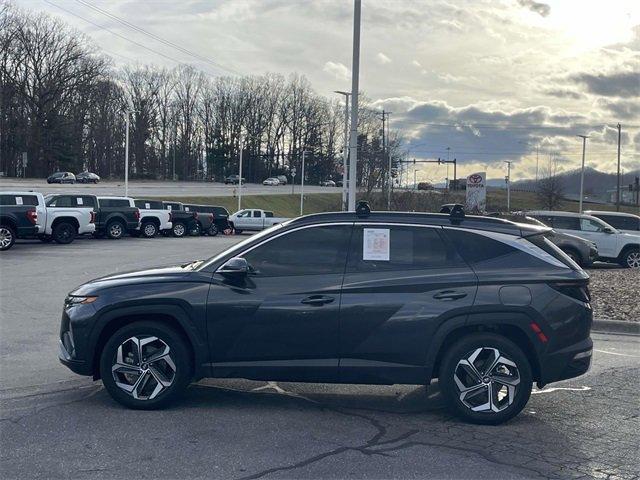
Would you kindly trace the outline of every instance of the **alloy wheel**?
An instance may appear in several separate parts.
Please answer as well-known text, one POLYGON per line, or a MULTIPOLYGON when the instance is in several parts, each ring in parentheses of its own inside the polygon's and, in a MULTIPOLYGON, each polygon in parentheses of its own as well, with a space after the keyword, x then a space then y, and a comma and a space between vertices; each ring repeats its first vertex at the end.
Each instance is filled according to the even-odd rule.
POLYGON ((473 412, 499 412, 510 406, 514 401, 520 381, 520 376, 517 365, 497 349, 490 347, 479 347, 466 355, 458 362, 454 372, 454 380, 458 391, 460 402, 473 412))
POLYGON ((640 268, 640 252, 632 252, 627 255, 626 260, 628 267, 633 268, 640 268))
POLYGON ((123 229, 121 224, 117 222, 116 222, 109 227, 109 235, 113 238, 119 238, 121 237, 123 233, 123 229))
POLYGON ((133 336, 123 342, 117 349, 112 366, 112 373, 116 386, 137 400, 152 400, 162 393, 172 385, 176 376, 176 366, 171 356, 170 347, 162 340, 154 336, 133 336))
POLYGON ((173 231, 174 235, 178 237, 182 237, 185 233, 185 227, 183 224, 179 223, 180 224, 176 224, 173 228, 173 231))
POLYGON ((8 228, 4 227, 0 227, 0 248, 8 248, 11 244, 13 240, 13 235, 12 231, 8 228))
POLYGON ((150 237, 152 237, 156 235, 156 227, 155 225, 151 223, 147 223, 144 228, 144 232, 145 236, 150 237))

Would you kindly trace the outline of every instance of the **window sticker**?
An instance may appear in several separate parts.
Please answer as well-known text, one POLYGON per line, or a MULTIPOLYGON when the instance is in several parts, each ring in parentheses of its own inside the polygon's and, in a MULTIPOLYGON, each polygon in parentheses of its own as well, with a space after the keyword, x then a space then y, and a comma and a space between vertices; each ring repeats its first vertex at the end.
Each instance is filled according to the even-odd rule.
POLYGON ((171 205, 167 205, 167 210, 171 211, 172 210, 172 206, 171 205))
POLYGON ((151 203, 145 203, 145 209, 151 209, 150 204, 151 203))
POLYGON ((23 201, 22 197, 15 197, 16 205, 23 205, 23 201))
POLYGON ((390 229, 375 229, 365 228, 363 238, 363 260, 369 260, 390 261, 390 229))
POLYGON ((185 207, 185 211, 189 212, 190 211, 189 207, 185 207))
POLYGON ((76 200, 77 200, 77 204, 79 205, 83 205, 83 199, 81 197, 77 197, 76 200))

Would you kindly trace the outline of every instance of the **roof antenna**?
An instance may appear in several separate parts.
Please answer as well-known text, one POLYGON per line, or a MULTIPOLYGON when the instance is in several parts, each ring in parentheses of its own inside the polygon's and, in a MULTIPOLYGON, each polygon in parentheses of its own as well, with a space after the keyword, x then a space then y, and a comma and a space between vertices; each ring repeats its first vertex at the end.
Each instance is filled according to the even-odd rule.
POLYGON ((369 217, 371 211, 370 208, 369 203, 366 201, 359 201, 356 208, 356 215, 359 217, 369 217))

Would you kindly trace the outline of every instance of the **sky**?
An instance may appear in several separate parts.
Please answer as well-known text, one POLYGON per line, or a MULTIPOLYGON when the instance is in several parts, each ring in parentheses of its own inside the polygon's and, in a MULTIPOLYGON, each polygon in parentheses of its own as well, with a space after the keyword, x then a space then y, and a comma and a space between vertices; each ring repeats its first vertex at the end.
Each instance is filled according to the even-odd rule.
MULTIPOLYGON (((636 0, 549 0, 362 0, 360 88, 376 108, 390 111, 391 128, 403 135, 410 159, 457 158, 459 176, 485 170, 491 179, 505 176, 507 160, 512 162, 512 180, 535 177, 537 163, 540 176, 548 171, 550 158, 559 172, 580 168, 583 135, 589 135, 586 146, 586 166, 613 172, 617 169, 617 123, 622 124, 621 147, 622 168, 627 171, 640 169, 640 3, 636 0)), ((191 64, 211 75, 262 74, 268 72, 305 74, 317 92, 331 98, 333 90, 351 90, 353 7, 352 0, 147 0, 14 0, 21 7, 58 16, 88 36, 118 64, 153 64, 171 67, 181 63, 191 64), (182 48, 173 48, 132 28, 137 26, 182 48)), ((440 182, 448 174, 446 165, 422 164, 418 180, 440 182)))

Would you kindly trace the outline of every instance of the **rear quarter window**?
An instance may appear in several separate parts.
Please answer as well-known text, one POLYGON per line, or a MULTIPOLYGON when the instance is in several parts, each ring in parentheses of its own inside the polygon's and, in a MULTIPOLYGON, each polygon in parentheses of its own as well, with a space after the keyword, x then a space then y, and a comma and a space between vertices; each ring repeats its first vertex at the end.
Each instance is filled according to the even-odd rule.
POLYGON ((19 205, 38 206, 39 204, 37 196, 33 195, 0 195, 0 205, 19 205))
POLYGON ((114 207, 119 208, 126 207, 130 207, 130 204, 128 200, 122 199, 101 199, 99 200, 101 208, 102 207, 114 207))

